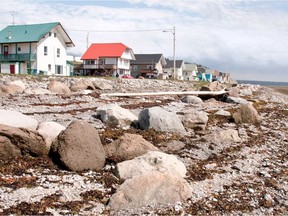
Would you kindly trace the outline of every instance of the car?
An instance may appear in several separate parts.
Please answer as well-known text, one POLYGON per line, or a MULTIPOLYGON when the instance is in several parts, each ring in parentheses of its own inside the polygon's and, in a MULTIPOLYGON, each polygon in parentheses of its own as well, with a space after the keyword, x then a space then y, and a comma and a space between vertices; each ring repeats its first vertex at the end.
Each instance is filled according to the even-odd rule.
POLYGON ((124 75, 120 78, 132 79, 134 78, 130 75, 124 75))

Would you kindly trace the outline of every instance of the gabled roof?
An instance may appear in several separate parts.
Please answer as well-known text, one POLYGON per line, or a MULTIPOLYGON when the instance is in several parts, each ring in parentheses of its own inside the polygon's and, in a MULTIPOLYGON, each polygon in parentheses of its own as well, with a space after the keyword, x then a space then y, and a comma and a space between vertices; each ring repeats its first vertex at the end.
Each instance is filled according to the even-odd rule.
MULTIPOLYGON (((81 59, 84 60, 91 60, 101 58, 117 57, 121 57, 127 48, 128 49, 131 51, 132 51, 132 49, 125 45, 121 43, 94 43, 90 45, 90 46, 83 55, 81 59)), ((132 58, 134 58, 134 54, 132 52, 132 58)))
MULTIPOLYGON (((174 60, 172 60, 166 59, 167 65, 163 68, 173 68, 174 66, 174 60)), ((177 68, 181 68, 181 66, 182 66, 184 61, 182 60, 175 60, 175 67, 177 68)))
POLYGON ((164 66, 166 63, 166 62, 163 56, 163 54, 135 54, 135 56, 136 60, 132 61, 131 62, 132 65, 143 64, 152 64, 157 63, 164 60, 163 64, 164 66))
POLYGON ((23 25, 10 25, 0 31, 0 43, 17 43, 34 42, 38 42, 48 33, 55 28, 60 32, 67 46, 74 46, 73 42, 72 41, 62 26, 59 22, 54 22, 52 23, 37 24, 23 25))

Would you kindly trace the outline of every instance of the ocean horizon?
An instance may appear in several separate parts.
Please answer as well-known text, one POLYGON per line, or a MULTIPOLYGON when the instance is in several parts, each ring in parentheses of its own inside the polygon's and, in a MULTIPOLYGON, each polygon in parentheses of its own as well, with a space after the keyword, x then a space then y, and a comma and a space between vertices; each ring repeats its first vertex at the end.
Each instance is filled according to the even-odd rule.
POLYGON ((236 80, 238 84, 250 84, 254 85, 269 86, 288 86, 288 82, 284 82, 268 81, 263 81, 247 80, 236 80))

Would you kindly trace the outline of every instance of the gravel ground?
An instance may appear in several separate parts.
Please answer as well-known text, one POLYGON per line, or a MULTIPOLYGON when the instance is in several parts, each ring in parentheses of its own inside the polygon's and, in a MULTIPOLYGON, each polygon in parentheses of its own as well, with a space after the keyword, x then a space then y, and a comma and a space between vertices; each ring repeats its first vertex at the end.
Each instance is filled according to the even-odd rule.
MULTIPOLYGON (((54 95, 29 95, 21 94, 2 97, 1 109, 12 109, 34 117, 40 122, 47 121, 54 121, 66 126, 73 120, 80 120, 87 121, 99 130, 103 145, 109 143, 126 132, 141 134, 146 139, 167 153, 176 155, 186 166, 188 171, 186 179, 192 188, 193 194, 191 198, 185 202, 162 206, 149 206, 138 209, 127 209, 116 212, 106 207, 110 197, 122 182, 112 174, 115 164, 108 162, 101 172, 90 171, 84 172, 74 172, 61 170, 47 158, 17 158, 12 162, 6 162, 0 169, 0 215, 69 215, 73 214, 84 215, 251 215, 288 215, 288 96, 266 87, 259 87, 253 95, 244 97, 248 100, 254 101, 254 106, 258 111, 262 118, 261 124, 255 125, 247 124, 237 125, 228 117, 220 117, 213 114, 221 108, 234 113, 238 106, 211 99, 206 101, 201 105, 192 105, 182 103, 179 96, 159 96, 120 98, 102 98, 98 95, 104 92, 174 91, 196 90, 197 86, 187 82, 152 80, 109 80, 115 86, 112 91, 97 90, 92 92, 68 96, 54 95), (199 133, 192 131, 185 136, 180 136, 169 133, 162 133, 151 130, 144 131, 136 129, 129 130, 106 128, 95 114, 96 107, 106 103, 116 103, 123 107, 138 112, 141 108, 156 106, 161 106, 169 111, 180 112, 188 108, 192 108, 209 112, 209 120, 205 131, 199 133), (233 128, 237 130, 242 142, 221 146, 201 140, 202 136, 210 131, 214 131, 233 128), (173 140, 179 140, 185 144, 185 148, 174 150, 163 148, 164 143, 173 140)), ((49 78, 40 81, 30 80, 25 81, 31 85, 47 87, 49 78)), ((63 82, 71 82, 62 78, 63 82)))

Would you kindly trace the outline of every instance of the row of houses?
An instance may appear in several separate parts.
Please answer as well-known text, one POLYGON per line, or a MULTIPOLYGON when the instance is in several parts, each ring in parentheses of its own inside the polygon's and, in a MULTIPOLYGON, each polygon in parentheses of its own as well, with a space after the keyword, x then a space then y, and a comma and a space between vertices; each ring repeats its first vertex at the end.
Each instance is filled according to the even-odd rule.
POLYGON ((175 60, 175 72, 174 69, 174 61, 165 58, 163 54, 134 54, 134 50, 122 43, 93 43, 85 52, 79 60, 69 58, 67 54, 68 49, 75 46, 73 42, 63 27, 58 21, 52 23, 26 25, 10 25, 0 31, 0 73, 19 74, 28 74, 39 75, 37 74, 68 76, 74 75, 91 76, 106 76, 127 77, 131 76, 136 78, 140 77, 149 78, 167 79, 172 77, 181 80, 205 80, 212 81, 212 79, 217 79, 221 81, 229 81, 229 74, 216 71, 195 63, 188 63, 181 60, 175 60))

